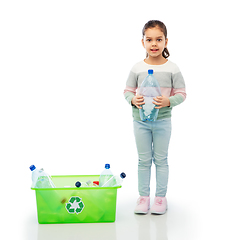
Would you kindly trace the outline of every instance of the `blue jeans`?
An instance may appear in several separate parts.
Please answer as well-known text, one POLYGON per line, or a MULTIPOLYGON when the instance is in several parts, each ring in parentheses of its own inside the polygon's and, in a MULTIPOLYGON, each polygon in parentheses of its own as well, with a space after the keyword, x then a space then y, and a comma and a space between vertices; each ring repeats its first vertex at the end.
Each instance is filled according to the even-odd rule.
POLYGON ((161 197, 165 197, 167 191, 168 177, 169 170, 167 158, 168 154, 168 150, 171 133, 171 118, 157 120, 153 122, 147 121, 143 122, 134 120, 134 131, 139 160, 138 165, 138 188, 140 196, 150 196, 150 187, 151 171, 152 161, 154 162, 156 170, 156 192, 155 196, 161 197))

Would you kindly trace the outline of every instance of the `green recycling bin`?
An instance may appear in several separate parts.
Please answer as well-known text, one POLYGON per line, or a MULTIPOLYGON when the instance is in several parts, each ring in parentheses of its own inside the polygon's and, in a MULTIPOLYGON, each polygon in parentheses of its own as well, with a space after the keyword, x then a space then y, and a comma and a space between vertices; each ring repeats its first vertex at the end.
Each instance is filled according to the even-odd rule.
POLYGON ((91 182, 99 180, 99 175, 57 175, 51 177, 54 184, 55 184, 56 188, 30 188, 35 191, 36 195, 37 210, 38 222, 41 224, 64 223, 87 223, 110 222, 114 222, 116 217, 116 209, 117 189, 122 187, 98 187, 93 186, 76 188, 74 184, 78 181, 83 182, 91 181, 91 182))

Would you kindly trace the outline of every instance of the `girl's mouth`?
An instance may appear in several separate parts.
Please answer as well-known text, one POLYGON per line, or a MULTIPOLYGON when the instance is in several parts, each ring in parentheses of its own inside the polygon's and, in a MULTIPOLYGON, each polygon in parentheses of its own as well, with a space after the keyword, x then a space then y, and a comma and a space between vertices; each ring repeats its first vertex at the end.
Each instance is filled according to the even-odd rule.
POLYGON ((157 49, 151 49, 152 52, 157 52, 159 50, 157 49))

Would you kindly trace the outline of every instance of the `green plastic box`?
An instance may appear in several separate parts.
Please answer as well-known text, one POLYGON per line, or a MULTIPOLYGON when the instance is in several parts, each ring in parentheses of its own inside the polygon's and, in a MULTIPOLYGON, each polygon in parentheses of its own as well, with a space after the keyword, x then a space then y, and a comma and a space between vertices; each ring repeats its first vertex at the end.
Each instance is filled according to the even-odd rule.
POLYGON ((52 176, 52 180, 57 188, 30 188, 35 190, 36 196, 37 208, 38 222, 41 224, 64 223, 87 223, 110 222, 114 222, 116 217, 116 204, 117 188, 121 187, 84 187, 76 188, 74 184, 78 181, 83 182, 91 181, 91 182, 99 180, 99 175, 60 175, 56 176, 52 176))

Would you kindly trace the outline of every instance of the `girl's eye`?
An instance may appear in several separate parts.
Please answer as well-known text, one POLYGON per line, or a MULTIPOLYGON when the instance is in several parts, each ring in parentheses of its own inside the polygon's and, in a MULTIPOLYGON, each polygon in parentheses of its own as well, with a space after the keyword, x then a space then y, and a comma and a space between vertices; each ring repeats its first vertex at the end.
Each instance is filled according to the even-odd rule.
POLYGON ((152 40, 150 39, 145 40, 149 42, 152 40))
POLYGON ((162 41, 162 39, 158 39, 158 41, 162 41))

